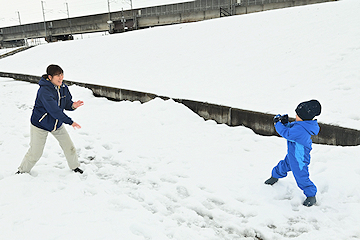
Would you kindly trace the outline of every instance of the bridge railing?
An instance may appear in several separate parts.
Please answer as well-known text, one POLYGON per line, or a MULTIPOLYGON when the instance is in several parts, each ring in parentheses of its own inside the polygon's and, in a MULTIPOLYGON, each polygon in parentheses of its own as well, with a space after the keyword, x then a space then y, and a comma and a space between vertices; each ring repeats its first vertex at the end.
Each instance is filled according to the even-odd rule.
MULTIPOLYGON (((139 15, 144 16, 154 16, 170 14, 175 14, 180 13, 201 11, 212 10, 218 10, 221 8, 226 8, 230 9, 236 6, 245 6, 243 7, 254 5, 260 5, 265 4, 278 3, 291 2, 291 0, 196 0, 196 1, 180 3, 158 6, 150 7, 138 9, 139 15)), ((311 1, 316 2, 316 0, 303 0, 306 1, 311 1)))
POLYGON ((196 0, 196 1, 180 3, 167 5, 157 6, 138 9, 140 10, 139 15, 144 16, 154 16, 179 13, 190 12, 201 11, 213 9, 217 9, 217 10, 223 7, 230 7, 233 1, 234 2, 236 1, 234 0, 196 0))
POLYGON ((127 25, 133 21, 133 26, 130 30, 139 28, 163 25, 184 22, 192 22, 224 16, 243 14, 287 7, 297 6, 316 3, 332 1, 337 0, 197 0, 180 3, 172 4, 121 11, 99 14, 77 17, 66 19, 61 19, 43 22, 0 28, 0 47, 11 44, 19 47, 25 39, 42 38, 46 37, 48 41, 70 39, 68 36, 78 34, 108 31, 111 33, 125 31, 121 23, 127 22, 126 29, 130 28, 127 25), (224 15, 223 12, 230 13, 224 15), (180 19, 177 14, 181 15, 180 19), (113 20, 113 25, 110 24, 113 20))

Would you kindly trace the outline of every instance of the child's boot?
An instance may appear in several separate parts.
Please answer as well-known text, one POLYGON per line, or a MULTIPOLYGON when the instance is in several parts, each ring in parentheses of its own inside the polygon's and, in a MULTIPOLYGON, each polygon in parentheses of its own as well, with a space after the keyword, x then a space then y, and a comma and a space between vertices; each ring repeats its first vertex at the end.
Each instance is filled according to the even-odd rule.
POLYGON ((313 197, 307 197, 303 203, 303 205, 308 207, 312 206, 316 203, 316 199, 314 195, 313 197))
POLYGON ((271 176, 268 180, 265 181, 265 184, 271 185, 275 184, 278 180, 278 178, 275 178, 271 176))

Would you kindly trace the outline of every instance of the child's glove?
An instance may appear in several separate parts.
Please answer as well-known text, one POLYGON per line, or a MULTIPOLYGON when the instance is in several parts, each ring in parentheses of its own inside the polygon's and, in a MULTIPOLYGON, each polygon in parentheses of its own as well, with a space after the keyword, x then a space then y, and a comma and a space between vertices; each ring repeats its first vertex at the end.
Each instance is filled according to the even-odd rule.
POLYGON ((288 115, 286 114, 281 116, 280 114, 279 114, 275 116, 274 119, 274 124, 275 124, 280 121, 282 124, 287 124, 289 122, 288 117, 288 115))
POLYGON ((274 123, 275 124, 281 120, 281 115, 280 114, 276 115, 273 119, 274 123))
POLYGON ((286 114, 280 117, 281 124, 282 123, 283 124, 287 124, 289 122, 288 118, 288 114, 286 114))

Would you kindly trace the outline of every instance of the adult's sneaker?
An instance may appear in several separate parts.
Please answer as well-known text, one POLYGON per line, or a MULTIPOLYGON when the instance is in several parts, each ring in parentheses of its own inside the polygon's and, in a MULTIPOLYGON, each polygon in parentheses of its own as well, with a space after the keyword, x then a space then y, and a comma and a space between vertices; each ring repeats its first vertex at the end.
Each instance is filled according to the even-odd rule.
POLYGON ((77 173, 83 174, 83 170, 79 169, 81 168, 77 168, 72 170, 75 172, 79 172, 77 173))

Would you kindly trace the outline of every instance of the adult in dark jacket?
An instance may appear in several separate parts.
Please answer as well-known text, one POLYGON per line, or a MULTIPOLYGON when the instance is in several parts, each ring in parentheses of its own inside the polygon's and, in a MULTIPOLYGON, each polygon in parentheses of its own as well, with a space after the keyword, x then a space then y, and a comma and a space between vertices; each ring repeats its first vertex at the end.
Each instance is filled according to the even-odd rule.
POLYGON ((308 166, 310 163, 310 152, 312 149, 312 143, 311 136, 319 133, 320 128, 316 120, 313 120, 314 117, 320 115, 321 111, 321 104, 316 100, 311 100, 306 102, 300 103, 296 109, 296 121, 289 124, 287 115, 282 116, 278 115, 274 117, 275 128, 278 133, 287 140, 288 151, 285 159, 280 161, 277 166, 273 168, 271 176, 265 183, 266 184, 272 185, 277 182, 279 178, 287 177, 287 172, 292 171, 299 189, 302 189, 307 198, 304 201, 303 205, 307 206, 311 206, 315 204, 316 200, 315 196, 317 192, 317 189, 313 182, 309 179, 309 173, 308 166))
POLYGON ((69 166, 74 172, 84 173, 79 167, 80 166, 75 147, 63 124, 64 123, 72 126, 76 129, 82 127, 64 113, 64 110, 72 111, 83 105, 83 101, 72 102, 72 97, 68 88, 63 82, 63 72, 62 68, 56 65, 49 65, 47 68, 47 73, 43 75, 39 82, 39 88, 31 117, 30 142, 30 147, 23 160, 19 168, 17 173, 22 173, 29 172, 40 158, 42 155, 49 131, 57 139, 60 145, 63 150, 69 166))

